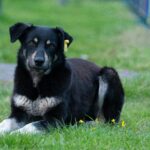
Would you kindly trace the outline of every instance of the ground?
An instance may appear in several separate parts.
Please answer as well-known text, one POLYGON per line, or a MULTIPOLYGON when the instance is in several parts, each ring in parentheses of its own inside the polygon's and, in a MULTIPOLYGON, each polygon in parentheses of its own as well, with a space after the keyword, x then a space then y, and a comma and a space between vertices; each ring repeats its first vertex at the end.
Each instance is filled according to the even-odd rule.
MULTIPOLYGON (((125 127, 121 127, 121 122, 117 125, 113 126, 101 123, 101 122, 93 126, 88 126, 84 123, 79 126, 73 126, 65 127, 62 129, 52 129, 50 133, 43 135, 10 135, 0 136, 0 149, 48 149, 66 149, 70 150, 78 149, 89 150, 110 149, 114 150, 119 149, 129 149, 148 150, 150 146, 150 99, 150 85, 150 63, 149 59, 150 53, 150 44, 149 39, 150 31, 137 21, 139 20, 131 13, 123 2, 117 1, 109 1, 107 2, 95 0, 91 1, 89 0, 75 1, 71 0, 70 4, 65 6, 61 6, 55 0, 50 1, 46 0, 43 1, 37 0, 35 5, 35 1, 31 1, 5 0, 3 11, 4 15, 0 17, 0 62, 5 63, 16 63, 16 51, 19 43, 12 45, 9 41, 8 29, 10 25, 16 22, 21 21, 52 26, 61 26, 74 37, 74 41, 66 55, 69 57, 88 57, 89 60, 103 66, 105 65, 114 67, 118 70, 126 70, 134 72, 137 75, 130 77, 122 77, 122 81, 125 89, 126 96, 125 103, 121 117, 121 121, 125 120, 125 127)), ((1 121, 9 115, 9 101, 13 85, 11 82, 1 81, 0 84, 0 107, 1 111, 0 116, 1 121)))

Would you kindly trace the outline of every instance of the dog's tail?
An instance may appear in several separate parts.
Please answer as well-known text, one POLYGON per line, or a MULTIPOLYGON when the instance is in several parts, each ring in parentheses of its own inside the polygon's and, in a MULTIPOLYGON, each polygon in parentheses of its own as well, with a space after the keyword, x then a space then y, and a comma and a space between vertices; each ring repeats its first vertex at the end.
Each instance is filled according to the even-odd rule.
POLYGON ((105 122, 111 122, 113 121, 118 122, 120 117, 120 115, 124 102, 124 92, 121 81, 120 80, 119 76, 116 70, 112 68, 106 67, 105 67, 101 69, 99 75, 99 93, 98 97, 100 113, 104 118, 105 120, 105 122))

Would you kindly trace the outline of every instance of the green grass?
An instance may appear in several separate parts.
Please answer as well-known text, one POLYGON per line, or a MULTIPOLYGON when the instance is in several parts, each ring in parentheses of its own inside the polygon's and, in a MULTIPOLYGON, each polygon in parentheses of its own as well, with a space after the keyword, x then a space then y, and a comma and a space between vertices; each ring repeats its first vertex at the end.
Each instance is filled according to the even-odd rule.
MULTIPOLYGON (((100 65, 107 65, 112 66, 118 69, 127 69, 136 71, 139 74, 133 78, 123 78, 122 80, 126 94, 126 100, 121 119, 126 122, 126 126, 123 129, 120 125, 112 126, 101 123, 94 126, 88 126, 84 124, 80 126, 75 126, 65 127, 62 129, 53 129, 49 134, 41 135, 12 135, 0 136, 0 149, 47 149, 66 149, 70 150, 78 149, 89 150, 110 149, 114 150, 119 149, 129 149, 148 150, 150 146, 150 110, 149 112, 150 104, 149 98, 150 96, 150 68, 150 63, 149 59, 150 53, 149 30, 138 24, 136 19, 120 1, 109 1, 107 2, 95 0, 84 0, 76 2, 72 0, 70 4, 65 6, 59 5, 56 1, 40 0, 33 1, 5 0, 4 3, 4 14, 0 18, 0 62, 15 63, 16 61, 16 52, 19 45, 19 42, 13 45, 9 42, 8 28, 16 22, 20 21, 51 26, 61 26, 74 37, 74 41, 66 55, 69 57, 79 57, 84 54, 88 55, 89 59, 90 60, 100 65)), ((10 110, 9 101, 12 89, 12 84, 0 82, 0 120, 2 120, 8 116, 10 110)))

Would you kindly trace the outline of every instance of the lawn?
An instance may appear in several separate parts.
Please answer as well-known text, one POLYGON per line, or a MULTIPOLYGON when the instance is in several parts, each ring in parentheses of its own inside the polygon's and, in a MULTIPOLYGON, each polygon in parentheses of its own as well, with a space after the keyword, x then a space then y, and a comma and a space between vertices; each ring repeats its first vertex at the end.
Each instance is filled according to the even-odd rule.
MULTIPOLYGON (((98 150, 102 149, 115 150, 120 149, 124 150, 129 149, 148 150, 150 146, 150 83, 150 62, 149 58, 150 54, 150 44, 149 39, 150 31, 140 24, 137 19, 127 8, 122 2, 116 1, 108 1, 88 0, 76 1, 72 0, 68 5, 62 6, 53 0, 33 1, 5 0, 3 4, 3 16, 0 16, 0 62, 11 63, 16 63, 16 52, 19 42, 12 45, 9 41, 8 27, 18 21, 27 22, 35 24, 41 24, 54 27, 58 26, 62 27, 74 37, 74 41, 66 55, 69 57, 83 57, 85 54, 89 60, 101 65, 106 65, 114 67, 120 70, 130 70, 136 72, 136 76, 130 77, 123 77, 122 80, 126 94, 126 99, 121 118, 127 125, 122 128, 120 124, 115 126, 108 125, 101 123, 96 124, 93 126, 89 126, 83 123, 79 126, 64 127, 63 129, 53 129, 50 133, 43 135, 10 135, 0 136, 0 149, 5 150, 9 149, 13 150, 24 149, 54 149, 58 150, 62 149, 75 150, 73 149, 92 150, 98 150)), ((1 81, 0 84, 0 108, 1 112, 0 117, 1 121, 9 115, 9 101, 13 85, 10 83, 5 83, 1 81)))

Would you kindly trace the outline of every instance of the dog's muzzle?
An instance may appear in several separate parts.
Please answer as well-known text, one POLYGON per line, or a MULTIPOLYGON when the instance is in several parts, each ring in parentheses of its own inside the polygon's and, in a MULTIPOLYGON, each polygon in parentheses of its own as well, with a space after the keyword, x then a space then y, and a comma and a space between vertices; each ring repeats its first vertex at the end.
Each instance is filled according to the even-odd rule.
POLYGON ((27 63, 28 69, 31 70, 38 72, 44 72, 42 73, 49 72, 51 69, 51 64, 46 53, 42 51, 40 51, 36 52, 38 51, 35 52, 28 58, 27 63))
POLYGON ((42 67, 45 61, 45 57, 43 52, 39 51, 41 52, 37 52, 34 57, 33 60, 34 58, 34 63, 36 67, 42 67))

